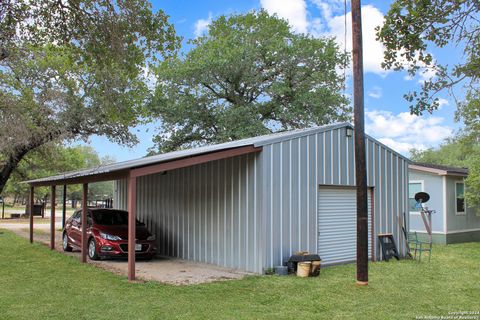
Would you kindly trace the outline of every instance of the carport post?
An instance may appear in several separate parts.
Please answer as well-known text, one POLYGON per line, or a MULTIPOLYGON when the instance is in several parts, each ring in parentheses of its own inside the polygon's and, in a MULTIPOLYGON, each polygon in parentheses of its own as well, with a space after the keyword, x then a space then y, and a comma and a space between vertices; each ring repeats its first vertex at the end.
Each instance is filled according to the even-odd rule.
POLYGON ((128 281, 135 281, 135 258, 136 228, 136 177, 130 177, 128 184, 128 195, 127 199, 128 203, 128 281))
POLYGON ((30 186, 29 205, 29 233, 30 243, 33 243, 33 218, 34 208, 33 210, 34 204, 34 187, 32 186, 30 186))
POLYGON ((56 194, 56 186, 52 184, 51 189, 51 208, 50 227, 50 249, 53 250, 55 249, 55 214, 56 194))
POLYGON ((66 201, 67 185, 64 185, 63 188, 63 200, 62 205, 63 203, 62 214, 62 230, 65 226, 66 216, 66 201))
POLYGON ((81 246, 82 244, 81 253, 81 262, 86 264, 87 260, 87 229, 88 225, 87 220, 87 212, 88 188, 88 184, 84 182, 83 186, 82 205, 82 206, 81 229, 82 227, 81 246))

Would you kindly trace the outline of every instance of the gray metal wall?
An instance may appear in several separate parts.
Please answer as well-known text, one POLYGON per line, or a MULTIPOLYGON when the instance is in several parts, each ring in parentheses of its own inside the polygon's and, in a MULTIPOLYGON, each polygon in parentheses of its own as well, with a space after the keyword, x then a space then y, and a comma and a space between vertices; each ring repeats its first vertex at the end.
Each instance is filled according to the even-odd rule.
MULTIPOLYGON (((296 251, 317 252, 317 220, 318 204, 317 200, 319 185, 355 186, 354 153, 353 137, 346 137, 346 127, 337 129, 263 146, 261 157, 264 169, 262 173, 265 233, 263 238, 265 251, 264 256, 264 266, 269 268, 280 264, 296 251)), ((366 144, 368 179, 368 185, 374 188, 374 225, 375 235, 388 232, 393 234, 402 254, 405 254, 405 245, 399 221, 407 207, 408 161, 369 137, 366 144)), ((376 236, 374 245, 376 259, 380 258, 380 249, 376 236)))
MULTIPOLYGON (((258 154, 252 154, 171 171, 165 175, 157 174, 139 179, 137 189, 138 216, 156 233, 161 254, 242 269, 255 272, 281 264, 295 251, 317 252, 318 227, 317 222, 318 203, 317 199, 319 186, 355 186, 353 137, 346 137, 346 126, 336 129, 263 145, 263 150, 258 154)), ((408 161, 369 137, 366 144, 368 172, 368 185, 374 188, 374 234, 389 232, 393 234, 402 254, 406 251, 399 221, 407 207, 408 161)), ((116 185, 115 206, 126 209, 126 181, 117 181, 116 185)), ((375 235, 375 256, 379 258, 380 249, 375 235)))
MULTIPOLYGON (((262 233, 260 227, 260 182, 256 178, 256 173, 260 170, 257 153, 246 155, 185 168, 139 178, 137 182, 137 218, 146 223, 149 229, 156 234, 159 254, 256 272, 262 272, 259 241, 262 233)), ((115 196, 115 207, 126 209, 127 181, 116 181, 115 196)))

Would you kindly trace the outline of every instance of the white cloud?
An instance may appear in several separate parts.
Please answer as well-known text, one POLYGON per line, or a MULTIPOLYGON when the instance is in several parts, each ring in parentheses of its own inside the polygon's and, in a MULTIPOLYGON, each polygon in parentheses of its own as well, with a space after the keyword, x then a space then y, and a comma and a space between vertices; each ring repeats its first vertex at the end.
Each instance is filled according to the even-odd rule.
POLYGON ((208 26, 211 24, 212 20, 212 15, 210 12, 207 19, 200 19, 196 21, 194 27, 194 31, 195 37, 197 37, 201 36, 208 30, 208 26))
MULTIPOLYGON (((307 9, 306 0, 260 0, 261 6, 270 13, 275 13, 280 17, 284 18, 289 21, 295 31, 304 33, 308 32, 315 36, 319 36, 323 35, 335 37, 341 49, 345 47, 345 14, 337 15, 334 13, 343 12, 344 8, 343 0, 310 0, 313 4, 317 6, 322 13, 322 17, 309 17, 310 13, 307 9)), ((382 44, 376 40, 376 35, 375 28, 383 24, 384 20, 383 14, 377 8, 372 5, 362 6, 362 21, 364 62, 364 71, 379 74, 383 76, 390 72, 382 69, 381 65, 384 49, 382 44)), ((347 29, 346 40, 346 48, 350 53, 352 49, 351 22, 351 11, 346 14, 347 29)))
POLYGON ((382 97, 382 88, 377 86, 374 86, 372 89, 367 92, 368 96, 369 96, 375 99, 378 99, 382 97))
POLYGON ((143 73, 143 77, 145 82, 149 90, 154 90, 157 85, 157 79, 154 73, 150 68, 149 64, 148 66, 147 64, 146 66, 142 67, 143 73))
POLYGON ((419 74, 420 79, 418 81, 419 84, 423 84, 424 82, 429 81, 436 76, 436 71, 435 69, 430 67, 426 68, 425 67, 421 69, 418 74, 419 74))
MULTIPOLYGON (((307 0, 260 0, 261 6, 271 14, 275 13, 288 21, 296 32, 309 33, 315 36, 330 36, 335 37, 341 49, 345 48, 350 53, 352 49, 352 29, 351 12, 344 13, 344 0, 308 0, 319 9, 321 16, 312 16, 311 12, 307 9, 307 0)), ((362 26, 363 48, 363 65, 365 73, 373 73, 382 76, 386 76, 392 70, 385 70, 381 67, 384 57, 384 47, 382 43, 376 39, 376 27, 383 25, 384 21, 384 15, 378 8, 370 4, 362 6, 362 26)), ((418 73, 418 82, 421 84, 435 76, 435 70, 424 66, 418 73)), ((405 80, 412 80, 414 79, 406 74, 405 80)))
POLYGON ((424 149, 437 146, 446 138, 450 137, 453 133, 453 129, 448 126, 441 124, 445 121, 442 117, 428 116, 424 116, 420 117, 406 112, 395 114, 385 111, 366 111, 366 132, 391 148, 403 154, 408 155, 410 149, 415 148, 420 149, 424 149))
MULTIPOLYGON (((384 17, 381 11, 372 5, 362 6, 362 26, 363 48, 363 55, 364 71, 379 74, 383 76, 390 72, 385 70, 380 66, 383 59, 384 48, 381 42, 377 41, 375 28, 384 23, 384 17)), ((335 37, 341 48, 344 48, 346 42, 347 51, 351 52, 352 48, 352 32, 351 11, 346 14, 347 30, 346 39, 345 36, 345 15, 335 16, 328 20, 326 22, 328 30, 327 34, 335 37)))
POLYGON ((327 21, 331 19, 333 15, 333 12, 339 12, 344 10, 344 0, 311 0, 311 2, 317 6, 322 12, 323 16, 323 18, 327 21))
POLYGON ((275 13, 280 17, 285 19, 289 22, 292 27, 294 31, 301 33, 307 33, 309 23, 307 19, 307 15, 306 2, 303 0, 260 0, 261 5, 265 10, 271 14, 275 13))
POLYGON ((449 101, 443 98, 439 98, 438 102, 439 104, 438 108, 439 110, 442 109, 443 106, 445 105, 449 105, 449 101))
MULTIPOLYGON (((431 52, 432 58, 432 65, 428 66, 423 62, 419 60, 419 54, 418 51, 415 55, 416 65, 420 68, 416 72, 415 76, 411 76, 410 74, 406 73, 403 78, 407 81, 410 81, 416 79, 419 84, 423 84, 427 81, 432 80, 436 75, 437 70, 436 65, 436 61, 433 54, 431 52)), ((398 61, 403 64, 406 71, 411 67, 411 62, 408 61, 400 55, 398 61)))

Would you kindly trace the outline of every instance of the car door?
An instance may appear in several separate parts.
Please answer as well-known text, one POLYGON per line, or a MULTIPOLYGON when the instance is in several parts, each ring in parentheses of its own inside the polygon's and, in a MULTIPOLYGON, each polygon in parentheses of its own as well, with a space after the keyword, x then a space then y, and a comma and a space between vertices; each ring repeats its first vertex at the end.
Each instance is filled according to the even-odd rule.
POLYGON ((71 220, 68 235, 73 245, 80 247, 81 243, 81 211, 76 211, 73 216, 71 220))

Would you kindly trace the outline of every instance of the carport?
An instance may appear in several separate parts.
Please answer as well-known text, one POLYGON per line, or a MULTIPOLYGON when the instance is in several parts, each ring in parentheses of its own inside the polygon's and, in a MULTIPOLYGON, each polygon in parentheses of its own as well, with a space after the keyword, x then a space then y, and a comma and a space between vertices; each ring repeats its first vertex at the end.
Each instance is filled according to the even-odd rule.
MULTIPOLYGON (((89 182, 115 180, 114 208, 129 211, 129 279, 135 279, 134 234, 134 222, 137 216, 156 237, 157 251, 159 255, 204 263, 261 274, 284 263, 294 252, 305 251, 319 254, 322 258, 322 265, 353 262, 356 256, 356 206, 353 127, 347 123, 295 130, 202 147, 172 152, 31 181, 31 186, 52 186, 75 183, 84 185, 84 209, 89 182)), ((408 227, 408 220, 403 222, 403 213, 408 207, 408 159, 368 135, 366 139, 367 165, 367 181, 369 189, 369 252, 372 260, 380 260, 382 256, 377 234, 392 233, 401 255, 405 254, 406 246, 401 231, 402 224, 408 227)), ((86 261, 87 250, 83 250, 82 261, 86 261)))
MULTIPOLYGON (((66 173, 50 177, 26 181, 30 185, 29 206, 29 220, 30 242, 33 243, 34 220, 33 216, 34 194, 35 187, 47 186, 51 187, 52 203, 51 209, 50 244, 51 249, 55 249, 55 207, 56 187, 77 184, 83 184, 82 203, 82 221, 86 221, 87 213, 88 187, 89 183, 114 180, 126 180, 128 185, 127 196, 128 224, 128 281, 135 281, 135 234, 137 203, 137 178, 144 176, 197 165, 209 162, 247 154, 259 152, 263 148, 234 142, 219 145, 175 152, 131 161, 127 161, 85 170, 66 173)), ((82 227, 81 244, 81 263, 87 263, 87 228, 82 227)), ((65 211, 65 191, 63 197, 63 205, 65 211)))

